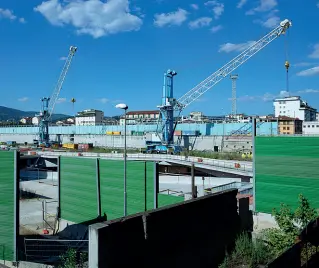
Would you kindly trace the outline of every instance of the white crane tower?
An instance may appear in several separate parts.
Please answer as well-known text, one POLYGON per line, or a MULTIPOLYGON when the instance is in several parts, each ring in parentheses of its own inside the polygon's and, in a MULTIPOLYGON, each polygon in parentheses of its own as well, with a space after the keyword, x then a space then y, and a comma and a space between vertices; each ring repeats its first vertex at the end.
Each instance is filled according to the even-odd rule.
POLYGON ((234 75, 230 75, 230 79, 232 80, 232 107, 231 114, 233 118, 236 116, 237 112, 237 99, 236 86, 236 82, 238 78, 238 75, 236 74, 232 74, 234 75))

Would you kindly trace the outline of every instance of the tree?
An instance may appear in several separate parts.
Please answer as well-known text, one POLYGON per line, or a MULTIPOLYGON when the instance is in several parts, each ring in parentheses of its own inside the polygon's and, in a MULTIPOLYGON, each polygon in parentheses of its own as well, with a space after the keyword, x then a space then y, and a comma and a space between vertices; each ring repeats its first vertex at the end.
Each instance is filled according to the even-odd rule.
POLYGON ((265 229, 262 233, 265 239, 268 243, 272 254, 277 257, 290 247, 295 244, 301 231, 307 226, 307 224, 318 217, 318 215, 315 209, 311 207, 309 201, 300 193, 298 200, 299 205, 293 213, 289 206, 281 202, 280 210, 274 209, 272 213, 279 228, 273 228, 265 229))

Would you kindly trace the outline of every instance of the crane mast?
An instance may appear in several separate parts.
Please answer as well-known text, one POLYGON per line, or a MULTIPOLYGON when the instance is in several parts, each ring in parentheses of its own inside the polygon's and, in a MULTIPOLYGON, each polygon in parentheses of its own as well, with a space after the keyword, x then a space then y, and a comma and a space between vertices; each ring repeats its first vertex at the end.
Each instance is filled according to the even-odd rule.
POLYGON ((173 79, 174 75, 171 74, 172 70, 168 70, 164 75, 166 77, 164 81, 164 88, 163 92, 162 105, 157 107, 160 108, 162 123, 162 132, 163 130, 162 141, 162 145, 173 145, 173 135, 176 125, 174 127, 174 111, 178 111, 180 112, 200 97, 206 92, 230 74, 258 52, 277 38, 285 33, 292 25, 291 20, 285 19, 274 29, 259 40, 255 42, 249 47, 233 59, 190 90, 176 101, 173 96, 173 79), (170 86, 167 86, 167 78, 168 77, 170 86), (168 95, 167 87, 170 90, 168 95))
POLYGON ((40 143, 43 144, 47 145, 50 143, 49 134, 49 123, 53 114, 56 103, 58 99, 65 79, 71 64, 73 57, 77 51, 77 47, 73 46, 71 46, 69 50, 69 53, 59 78, 52 95, 50 98, 45 97, 41 99, 42 103, 42 107, 41 112, 39 116, 39 135, 40 143))

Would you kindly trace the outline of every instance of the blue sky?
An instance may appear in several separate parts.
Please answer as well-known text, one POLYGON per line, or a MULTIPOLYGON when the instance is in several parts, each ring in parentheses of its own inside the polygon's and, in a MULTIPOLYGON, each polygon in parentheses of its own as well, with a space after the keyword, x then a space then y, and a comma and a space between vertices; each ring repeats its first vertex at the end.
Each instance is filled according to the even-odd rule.
MULTIPOLYGON (((125 102, 131 110, 144 110, 155 109, 161 101, 163 74, 169 68, 176 70, 178 74, 175 78, 175 97, 180 97, 233 58, 250 43, 259 39, 278 25, 280 21, 286 18, 292 20, 293 25, 286 36, 279 37, 235 71, 239 76, 237 83, 238 111, 250 114, 267 114, 273 111, 271 99, 282 94, 286 88, 284 63, 287 55, 291 64, 289 81, 291 94, 301 96, 313 106, 319 108, 319 37, 318 33, 319 17, 319 0, 219 0, 215 1, 125 0, 111 0, 107 1, 93 0, 44 1, 40 0, 2 0, 0 4, 0 31, 1 37, 0 50, 1 62, 0 67, 1 77, 0 81, 1 95, 0 105, 25 110, 40 110, 40 97, 51 95, 58 78, 70 45, 76 45, 78 49, 60 95, 60 99, 55 112, 72 114, 76 111, 89 108, 101 109, 108 115, 120 114, 114 107, 118 102, 125 102), (73 107, 70 99, 74 97, 77 101, 73 107)), ((231 80, 227 77, 198 100, 193 102, 183 113, 200 110, 209 115, 225 114, 231 112, 231 80)))

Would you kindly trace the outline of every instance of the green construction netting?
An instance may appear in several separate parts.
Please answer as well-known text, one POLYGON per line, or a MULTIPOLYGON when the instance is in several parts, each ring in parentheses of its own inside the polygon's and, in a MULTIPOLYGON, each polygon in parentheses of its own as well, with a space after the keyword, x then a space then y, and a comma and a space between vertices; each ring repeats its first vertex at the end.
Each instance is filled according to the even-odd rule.
POLYGON ((256 199, 256 211, 260 212, 271 213, 273 208, 278 208, 282 202, 290 206, 294 209, 297 206, 298 196, 301 193, 310 200, 312 207, 319 208, 319 170, 318 165, 319 161, 319 137, 257 137, 255 142, 256 180, 255 201, 256 199))
POLYGON ((14 256, 14 222, 15 218, 14 207, 14 200, 15 196, 14 191, 14 172, 15 167, 14 162, 14 153, 12 152, 0 151, 0 179, 1 183, 0 200, 0 227, 0 259, 12 261, 14 256))
POLYGON ((96 194, 97 190, 96 183, 96 159, 82 158, 61 157, 60 166, 60 202, 61 218, 72 222, 79 223, 94 219, 98 216, 97 205, 97 198, 96 194))
MULTIPOLYGON (((130 215, 150 209, 154 208, 154 191, 153 187, 154 175, 154 163, 148 163, 137 161, 127 161, 127 213, 130 215)), ((106 213, 108 221, 109 220, 122 217, 124 212, 124 195, 123 188, 124 190, 123 161, 104 160, 100 160, 100 170, 101 192, 102 213, 106 213)))

